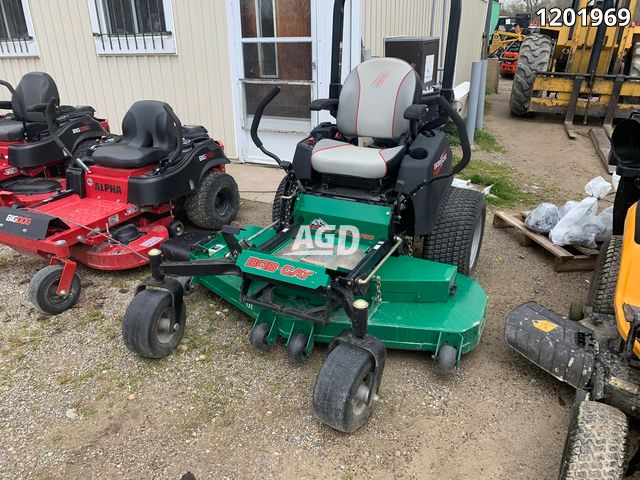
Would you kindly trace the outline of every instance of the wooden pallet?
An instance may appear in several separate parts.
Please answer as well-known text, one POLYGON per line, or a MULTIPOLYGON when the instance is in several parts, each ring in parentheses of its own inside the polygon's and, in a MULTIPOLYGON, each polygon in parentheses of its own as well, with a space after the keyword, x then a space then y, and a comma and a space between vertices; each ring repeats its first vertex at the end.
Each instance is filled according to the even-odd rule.
POLYGON ((528 229, 524 223, 527 213, 523 213, 514 215, 499 211, 494 215, 493 222, 493 226, 497 228, 516 228, 520 234, 520 245, 527 247, 537 244, 553 255, 555 257, 554 266, 554 270, 558 272, 579 271, 587 271, 594 270, 598 254, 597 250, 581 247, 576 247, 572 246, 562 247, 555 244, 545 235, 538 234, 528 229))

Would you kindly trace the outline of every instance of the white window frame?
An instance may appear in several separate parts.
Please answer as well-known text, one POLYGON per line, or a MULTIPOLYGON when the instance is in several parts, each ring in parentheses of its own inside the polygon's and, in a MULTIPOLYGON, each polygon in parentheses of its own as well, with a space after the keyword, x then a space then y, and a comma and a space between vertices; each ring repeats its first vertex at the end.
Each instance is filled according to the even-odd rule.
MULTIPOLYGON (((259 69, 261 78, 279 78, 278 49, 278 45, 274 40, 275 64, 275 75, 268 75, 263 72, 263 48, 264 43, 257 43, 259 69)), ((260 3, 260 0, 255 0, 256 26, 257 38, 263 38, 260 3)), ((272 4, 273 18, 273 24, 274 38, 277 37, 277 30, 276 9, 275 0, 271 0, 272 4)))
MULTIPOLYGON (((0 58, 21 57, 37 57, 38 55, 34 28, 29 5, 28 0, 21 0, 21 4, 23 11, 28 34, 30 38, 27 40, 0 39, 0 58)), ((0 17, 1 21, 4 17, 0 17)))
MULTIPOLYGON (((96 51, 98 55, 154 55, 177 54, 176 36, 172 4, 172 0, 161 0, 164 11, 165 25, 168 35, 148 34, 110 35, 102 32, 108 32, 105 15, 98 15, 97 8, 103 9, 103 0, 88 0, 89 9, 93 32, 96 51)), ((135 8, 133 12, 135 17, 135 8)))

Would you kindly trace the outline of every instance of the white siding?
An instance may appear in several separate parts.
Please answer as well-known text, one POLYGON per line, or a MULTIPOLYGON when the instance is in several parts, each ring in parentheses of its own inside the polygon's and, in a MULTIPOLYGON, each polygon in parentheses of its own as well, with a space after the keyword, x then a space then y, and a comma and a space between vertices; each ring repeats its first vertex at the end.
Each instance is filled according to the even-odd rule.
MULTIPOLYGON (((113 131, 119 132, 122 118, 130 105, 136 100, 153 99, 165 101, 171 105, 184 123, 201 124, 207 127, 213 136, 225 143, 227 154, 232 157, 236 155, 229 58, 229 49, 225 0, 173 0, 173 11, 178 55, 98 56, 95 49, 87 0, 29 0, 39 54, 38 58, 0 58, 0 77, 16 84, 24 73, 35 70, 45 71, 52 75, 58 85, 62 103, 93 105, 98 115, 105 116, 110 120, 113 131)), ((8 98, 8 94, 0 93, 0 99, 8 98)))
MULTIPOLYGON (((365 48, 369 48, 373 56, 382 56, 384 52, 384 36, 433 36, 441 38, 441 44, 447 40, 442 36, 443 19, 445 35, 448 24, 448 13, 449 3, 441 0, 364 0, 362 3, 364 12, 363 25, 363 39, 365 48)), ((458 84, 469 80, 472 62, 480 59, 487 7, 487 0, 462 0, 462 13, 455 82, 458 84)))

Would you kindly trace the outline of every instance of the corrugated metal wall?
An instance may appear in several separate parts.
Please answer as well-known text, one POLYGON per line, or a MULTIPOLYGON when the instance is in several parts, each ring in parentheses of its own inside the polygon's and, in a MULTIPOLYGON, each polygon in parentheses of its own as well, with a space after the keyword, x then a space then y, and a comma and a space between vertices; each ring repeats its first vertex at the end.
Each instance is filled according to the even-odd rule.
MULTIPOLYGON (((214 136, 225 142, 228 155, 235 156, 236 151, 231 90, 226 6, 224 0, 173 0, 173 11, 178 49, 178 55, 98 56, 95 49, 87 0, 28 0, 34 25, 39 58, 0 58, 0 77, 16 84, 24 73, 39 69, 50 73, 58 85, 62 102, 68 104, 86 104, 94 106, 99 114, 110 118, 114 131, 119 132, 121 120, 129 106, 136 100, 153 99, 165 101, 171 105, 184 123, 201 124, 207 127, 214 136)), ((0 93, 0 99, 8 98, 8 94, 0 93)))
MULTIPOLYGON (((434 36, 442 38, 443 24, 446 33, 448 18, 448 3, 441 0, 363 0, 362 4, 364 12, 363 27, 363 39, 365 48, 369 48, 373 56, 382 56, 384 52, 384 36, 434 36)), ((472 62, 479 59, 481 54, 482 36, 484 31, 487 5, 487 0, 463 0, 462 5, 462 15, 456 74, 456 84, 469 80, 472 62)))

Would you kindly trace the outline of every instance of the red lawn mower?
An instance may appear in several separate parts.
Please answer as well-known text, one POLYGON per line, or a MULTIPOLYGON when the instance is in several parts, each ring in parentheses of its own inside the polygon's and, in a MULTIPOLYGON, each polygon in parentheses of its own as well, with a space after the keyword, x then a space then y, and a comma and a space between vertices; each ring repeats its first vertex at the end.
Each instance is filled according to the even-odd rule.
POLYGON ((44 313, 55 315, 73 307, 80 294, 80 280, 76 272, 76 261, 96 270, 121 270, 139 267, 148 263, 148 252, 170 237, 183 234, 184 226, 172 213, 179 204, 193 224, 207 230, 217 230, 234 220, 239 206, 239 192, 234 179, 225 172, 225 164, 229 163, 220 144, 209 137, 206 128, 199 126, 183 126, 169 105, 158 101, 139 101, 132 106, 123 119, 121 137, 111 136, 91 147, 84 158, 74 157, 56 130, 56 99, 52 98, 48 103, 32 106, 33 111, 44 111, 51 137, 65 155, 73 158, 73 164, 67 168, 66 189, 31 207, 0 207, 0 242, 21 253, 47 260, 50 264, 35 274, 29 285, 29 300, 44 313))
MULTIPOLYGON (((44 112, 32 110, 33 106, 47 101, 52 98, 59 100, 57 85, 48 74, 41 72, 32 72, 23 76, 16 89, 6 81, 0 80, 0 84, 8 89, 11 94, 11 101, 0 101, 0 109, 12 111, 0 119, 0 206, 30 206, 38 203, 65 189, 65 171, 70 159, 61 149, 50 134, 44 112)), ((53 125, 57 134, 72 153, 77 156, 83 156, 97 140, 108 135, 109 128, 107 120, 94 118, 95 109, 88 106, 75 107, 63 106, 56 109, 53 125)))

